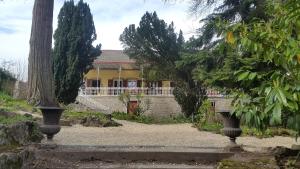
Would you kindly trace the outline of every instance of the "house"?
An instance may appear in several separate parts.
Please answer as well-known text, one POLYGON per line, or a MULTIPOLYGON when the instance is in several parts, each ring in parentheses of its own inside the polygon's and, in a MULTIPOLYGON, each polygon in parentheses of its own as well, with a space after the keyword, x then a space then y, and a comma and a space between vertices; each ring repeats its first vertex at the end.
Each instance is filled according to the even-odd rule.
POLYGON ((143 67, 141 65, 137 65, 135 61, 128 56, 121 50, 103 50, 101 56, 96 59, 93 64, 94 68, 87 73, 84 78, 85 84, 85 90, 86 94, 97 95, 117 95, 125 91, 135 94, 142 92, 147 95, 168 95, 172 94, 173 83, 169 80, 151 81, 147 81, 147 79, 144 79, 143 71, 143 67))
MULTIPOLYGON (((149 109, 145 114, 159 117, 164 116, 168 116, 181 114, 181 108, 175 100, 173 94, 173 84, 170 80, 150 81, 144 79, 143 68, 141 65, 137 65, 135 61, 131 59, 121 50, 103 50, 101 56, 96 59, 93 64, 93 68, 84 76, 84 86, 80 90, 79 95, 77 100, 84 104, 99 110, 110 113, 116 111, 126 112, 126 108, 118 98, 117 96, 127 91, 132 96, 131 100, 135 99, 134 95, 143 94, 145 98, 149 99, 151 104, 149 109)), ((230 100, 226 99, 223 95, 218 92, 213 90, 207 91, 208 96, 212 103, 217 109, 219 104, 222 110, 226 105, 230 105, 230 100)))

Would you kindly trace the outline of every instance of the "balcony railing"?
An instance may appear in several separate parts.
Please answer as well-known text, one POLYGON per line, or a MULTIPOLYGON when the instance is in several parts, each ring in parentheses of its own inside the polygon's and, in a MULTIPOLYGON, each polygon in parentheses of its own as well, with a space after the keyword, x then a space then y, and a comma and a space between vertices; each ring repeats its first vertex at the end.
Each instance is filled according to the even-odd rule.
MULTIPOLYGON (((128 87, 98 87, 100 88, 94 87, 88 87, 84 88, 81 88, 79 91, 79 95, 84 96, 117 96, 123 93, 127 92, 131 95, 144 94, 144 95, 153 96, 173 96, 173 92, 174 88, 170 87, 164 87, 148 88, 134 87, 136 88, 128 87)), ((220 92, 213 90, 207 90, 207 93, 208 97, 225 97, 220 92)))

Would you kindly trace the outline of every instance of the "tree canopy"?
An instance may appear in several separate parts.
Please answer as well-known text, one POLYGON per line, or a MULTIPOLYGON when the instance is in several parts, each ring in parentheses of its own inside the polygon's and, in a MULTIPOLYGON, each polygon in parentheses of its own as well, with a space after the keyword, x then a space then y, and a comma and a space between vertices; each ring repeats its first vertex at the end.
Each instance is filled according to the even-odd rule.
POLYGON ((196 83, 191 75, 195 62, 189 62, 189 64, 183 65, 177 63, 184 58, 180 55, 184 48, 184 38, 181 29, 178 34, 175 32, 173 23, 168 25, 165 21, 158 18, 156 12, 150 13, 146 12, 142 17, 138 27, 133 24, 128 26, 120 36, 120 39, 124 47, 125 53, 136 60, 139 64, 143 64, 146 68, 145 71, 149 80, 154 79, 150 77, 156 77, 156 80, 161 79, 169 79, 175 81, 175 88, 174 92, 175 98, 181 107, 185 115, 189 116, 198 111, 199 106, 201 106, 202 98, 205 94, 205 90, 201 87, 200 83, 196 83))
POLYGON ((87 72, 92 67, 92 63, 96 56, 99 56, 101 53, 100 49, 101 45, 97 45, 95 48, 92 44, 96 39, 96 33, 95 29, 92 15, 89 8, 88 4, 80 0, 76 6, 73 1, 66 1, 60 11, 58 18, 58 27, 54 34, 54 41, 55 39, 53 54, 54 61, 53 65, 54 69, 55 85, 55 93, 58 101, 67 104, 75 101, 78 93, 79 88, 82 84, 83 74, 87 72))
MULTIPOLYGON (((162 69, 170 71, 175 65, 175 61, 179 59, 180 55, 179 54, 184 41, 181 30, 178 35, 174 32, 174 24, 172 23, 168 25, 165 21, 158 18, 156 12, 151 13, 147 12, 141 18, 138 28, 133 24, 125 28, 123 32, 120 36, 120 40, 123 45, 125 53, 135 60, 140 64, 145 64, 157 67, 158 70, 162 69)), ((169 76, 165 74, 161 76, 169 76)))
POLYGON ((299 132, 300 131, 299 122, 300 117, 299 112, 299 83, 300 78, 299 73, 300 69, 299 64, 300 53, 299 48, 300 43, 299 34, 299 20, 300 8, 298 3, 291 0, 282 2, 280 1, 265 1, 262 8, 265 17, 252 16, 236 21, 231 21, 224 19, 219 20, 215 27, 219 32, 221 38, 213 48, 201 50, 192 55, 198 59, 198 64, 194 74, 194 78, 204 82, 211 87, 217 87, 235 96, 233 112, 244 120, 245 123, 256 128, 263 129, 269 126, 282 125, 289 127, 299 132))

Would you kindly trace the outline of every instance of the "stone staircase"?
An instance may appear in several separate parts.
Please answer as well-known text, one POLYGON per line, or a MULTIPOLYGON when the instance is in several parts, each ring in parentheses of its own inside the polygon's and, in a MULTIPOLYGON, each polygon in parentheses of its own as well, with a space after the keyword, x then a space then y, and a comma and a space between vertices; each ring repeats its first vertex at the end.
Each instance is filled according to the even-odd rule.
POLYGON ((40 168, 47 167, 48 169, 61 168, 72 169, 91 169, 106 168, 115 169, 119 168, 122 169, 142 168, 182 169, 213 169, 220 160, 231 157, 234 153, 226 152, 219 148, 191 147, 175 147, 153 146, 65 146, 47 146, 44 145, 37 147, 31 149, 35 154, 35 159, 29 166, 33 168, 40 168))
POLYGON ((174 99, 173 97, 164 97, 159 96, 151 98, 150 105, 150 109, 147 113, 153 116, 158 117, 167 116, 176 115, 180 114, 180 107, 174 99), (157 113, 158 112, 160 113, 157 113))
POLYGON ((102 112, 108 114, 112 113, 111 112, 110 110, 109 112, 109 107, 106 106, 102 104, 92 97, 90 96, 79 96, 75 99, 79 102, 89 108, 93 110, 102 112))

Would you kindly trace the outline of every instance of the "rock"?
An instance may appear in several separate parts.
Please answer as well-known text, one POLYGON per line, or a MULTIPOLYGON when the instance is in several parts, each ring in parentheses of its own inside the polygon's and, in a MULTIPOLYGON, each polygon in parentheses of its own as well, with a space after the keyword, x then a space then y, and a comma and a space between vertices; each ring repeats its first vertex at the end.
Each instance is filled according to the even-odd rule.
POLYGON ((30 141, 29 128, 27 124, 26 126, 26 123, 21 122, 23 123, 18 123, 9 127, 8 130, 8 135, 10 135, 14 140, 16 142, 21 145, 24 145, 29 143, 30 141))
POLYGON ((13 142, 13 138, 12 140, 11 136, 8 135, 7 130, 7 126, 3 125, 0 125, 0 146, 4 145, 8 145, 12 143, 13 142))
POLYGON ((40 142, 43 138, 43 136, 39 129, 37 124, 34 122, 18 122, 18 123, 8 126, 4 125, 0 125, 0 145, 25 145, 34 142, 40 142))
POLYGON ((60 119, 60 125, 63 126, 72 126, 71 121, 69 120, 64 119, 60 119))
POLYGON ((30 151, 29 151, 26 149, 25 149, 23 150, 19 152, 18 152, 0 153, 0 169, 31 169, 31 162, 35 160, 35 156, 34 152, 30 151))
POLYGON ((93 117, 86 117, 81 120, 80 124, 81 124, 86 127, 115 127, 120 126, 122 125, 112 120, 101 120, 100 118, 96 117, 91 116, 93 117))
POLYGON ((83 126, 90 127, 98 127, 102 126, 102 125, 99 118, 95 117, 87 117, 83 119, 82 119, 81 123, 83 126))
POLYGON ((21 169, 22 165, 22 160, 18 153, 1 153, 0 156, 0 169, 21 169))

